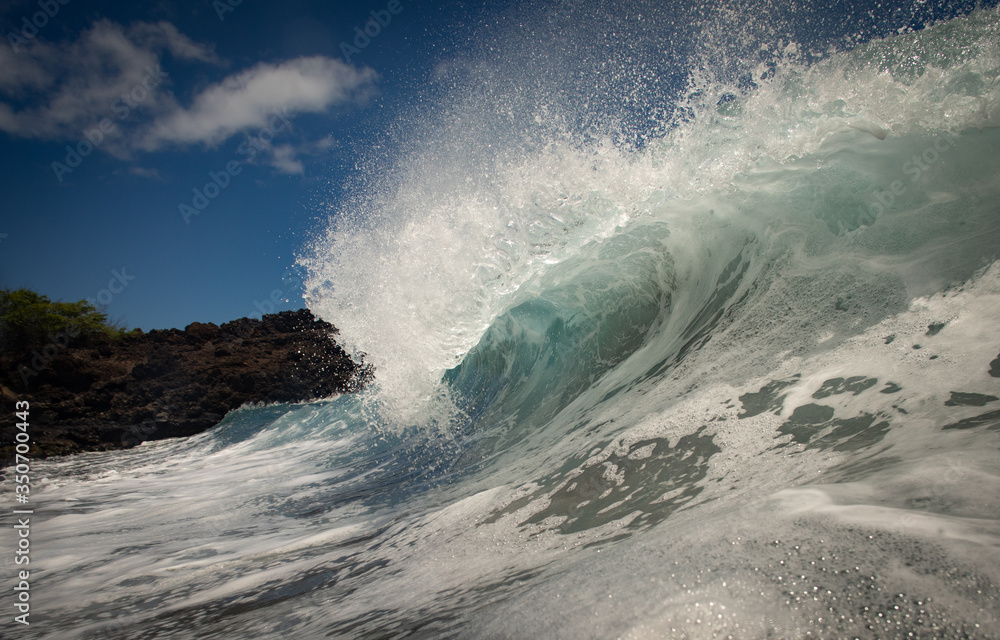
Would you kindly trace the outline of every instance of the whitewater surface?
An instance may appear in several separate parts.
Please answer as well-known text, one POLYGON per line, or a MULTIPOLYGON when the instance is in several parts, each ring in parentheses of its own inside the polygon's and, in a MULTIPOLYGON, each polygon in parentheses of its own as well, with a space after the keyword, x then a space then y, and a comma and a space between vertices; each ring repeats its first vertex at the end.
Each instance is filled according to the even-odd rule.
MULTIPOLYGON (((440 113, 415 122, 390 172, 379 171, 364 194, 342 205, 299 260, 310 271, 308 304, 376 367, 377 383, 363 393, 304 404, 241 408, 210 431, 188 439, 41 462, 33 469, 32 626, 23 636, 43 638, 862 638, 1000 638, 1000 117, 1000 14, 987 7, 922 29, 851 42, 801 42, 767 29, 671 43, 688 56, 688 73, 672 93, 632 67, 608 81, 639 104, 627 119, 588 120, 581 115, 616 111, 587 93, 504 93, 534 70, 530 56, 496 72, 473 60, 440 72, 450 86, 440 113), (757 56, 729 65, 728 49, 757 56)), ((741 13, 738 7, 705 18, 708 28, 741 13)))

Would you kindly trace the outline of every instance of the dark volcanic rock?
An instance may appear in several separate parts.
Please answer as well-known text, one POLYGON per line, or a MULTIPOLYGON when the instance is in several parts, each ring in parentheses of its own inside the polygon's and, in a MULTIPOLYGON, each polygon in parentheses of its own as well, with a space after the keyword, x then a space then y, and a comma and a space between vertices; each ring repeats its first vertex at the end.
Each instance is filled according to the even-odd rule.
POLYGON ((227 412, 249 402, 292 402, 309 400, 360 389, 373 375, 370 367, 355 362, 332 339, 337 329, 304 310, 262 316, 261 320, 244 318, 218 326, 211 323, 193 323, 183 331, 175 329, 133 333, 116 340, 101 338, 59 349, 44 368, 25 383, 17 368, 22 362, 3 361, 2 393, 5 418, 0 418, 0 467, 13 459, 15 434, 14 399, 30 402, 30 457, 37 458, 78 452, 132 447, 144 441, 197 434, 217 424, 227 412))

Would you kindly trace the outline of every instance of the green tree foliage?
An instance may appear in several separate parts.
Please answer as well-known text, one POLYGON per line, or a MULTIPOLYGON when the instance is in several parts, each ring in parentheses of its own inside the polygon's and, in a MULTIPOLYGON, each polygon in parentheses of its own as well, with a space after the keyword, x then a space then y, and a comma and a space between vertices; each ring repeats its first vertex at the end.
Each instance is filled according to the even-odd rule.
POLYGON ((98 336, 121 337, 125 331, 109 322, 107 316, 85 300, 74 302, 53 302, 48 297, 24 288, 15 290, 0 290, 0 340, 4 355, 15 356, 52 342, 58 336, 71 336, 76 339, 98 336))

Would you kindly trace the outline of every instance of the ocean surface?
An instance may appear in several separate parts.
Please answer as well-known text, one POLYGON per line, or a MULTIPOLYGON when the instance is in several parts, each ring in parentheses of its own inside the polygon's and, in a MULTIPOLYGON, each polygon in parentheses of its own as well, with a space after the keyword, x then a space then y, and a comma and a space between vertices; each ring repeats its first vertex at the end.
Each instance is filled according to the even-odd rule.
POLYGON ((340 329, 338 338, 376 367, 376 382, 364 392, 300 404, 243 407, 200 436, 34 463, 31 622, 17 637, 67 640, 271 638, 1000 638, 1000 16, 996 8, 916 4, 894 13, 843 9, 839 22, 811 5, 739 4, 644 8, 630 4, 601 19, 596 5, 563 2, 537 7, 499 27, 480 52, 440 66, 421 103, 359 165, 359 184, 337 206, 298 261, 307 274, 307 306, 340 329))

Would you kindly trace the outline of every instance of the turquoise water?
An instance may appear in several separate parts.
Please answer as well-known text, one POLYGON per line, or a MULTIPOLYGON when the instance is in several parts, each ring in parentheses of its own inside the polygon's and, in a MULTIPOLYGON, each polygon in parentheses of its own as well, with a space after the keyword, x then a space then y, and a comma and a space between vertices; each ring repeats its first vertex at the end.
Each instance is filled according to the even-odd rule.
MULTIPOLYGON (((308 304, 377 368, 377 383, 364 393, 302 404, 241 408, 201 436, 41 463, 31 553, 37 575, 30 638, 803 638, 1000 638, 1000 165, 1000 15, 987 8, 915 32, 903 32, 812 55, 808 46, 749 28, 734 47, 767 53, 735 70, 725 66, 724 29, 689 52, 687 81, 671 96, 660 128, 642 140, 634 122, 580 121, 579 97, 545 93, 559 77, 539 77, 537 91, 504 93, 532 66, 512 64, 498 71, 470 61, 449 84, 439 112, 416 119, 391 171, 371 174, 369 191, 340 208, 299 261, 310 271, 308 304)), ((641 118, 649 118, 658 94, 621 66, 611 85, 634 88, 641 118)))

